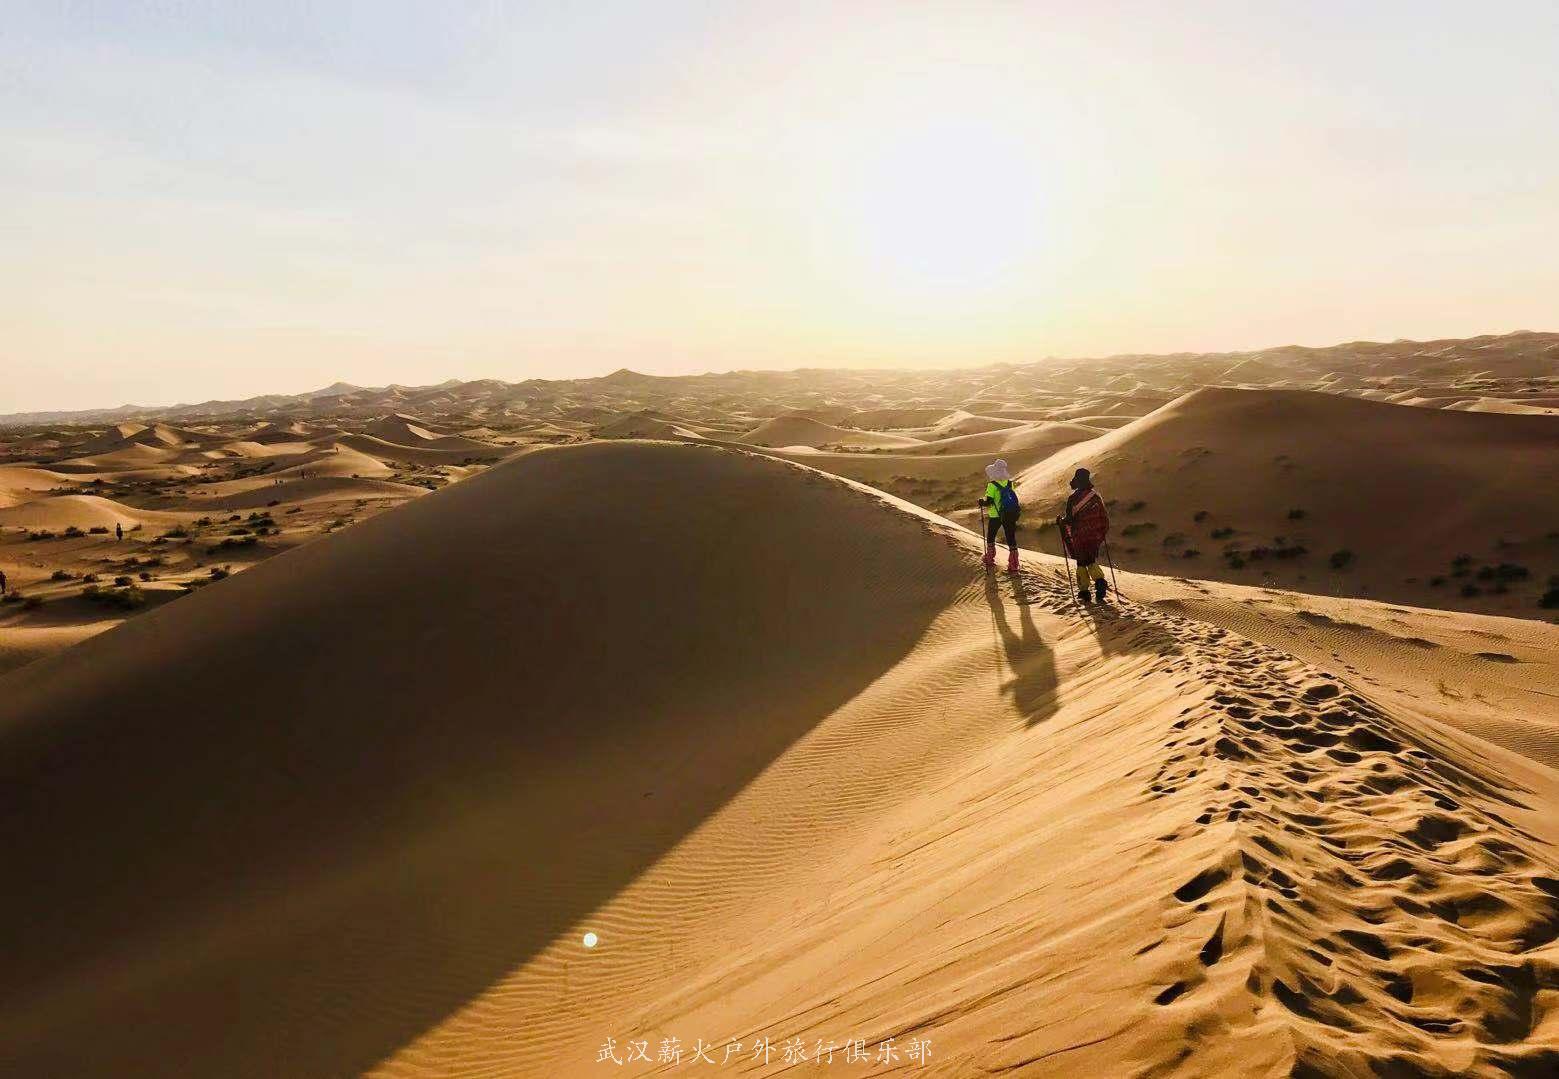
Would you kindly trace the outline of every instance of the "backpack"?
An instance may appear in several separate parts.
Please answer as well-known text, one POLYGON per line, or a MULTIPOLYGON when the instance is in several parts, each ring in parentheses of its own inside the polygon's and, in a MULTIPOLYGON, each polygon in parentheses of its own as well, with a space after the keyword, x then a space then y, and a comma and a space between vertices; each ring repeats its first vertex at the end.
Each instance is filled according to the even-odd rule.
POLYGON ((1021 515, 1021 505, 1014 489, 1013 481, 1009 481, 1004 485, 998 483, 998 511, 1000 519, 1005 523, 1015 524, 1021 515))

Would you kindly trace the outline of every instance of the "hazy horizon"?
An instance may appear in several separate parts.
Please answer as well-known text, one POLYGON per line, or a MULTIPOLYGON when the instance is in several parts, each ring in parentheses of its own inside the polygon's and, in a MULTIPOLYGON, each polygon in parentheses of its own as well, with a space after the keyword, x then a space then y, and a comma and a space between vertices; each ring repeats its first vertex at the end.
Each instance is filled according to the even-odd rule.
POLYGON ((1381 341, 1349 340, 1323 343, 1292 342, 1249 349, 1188 350, 1140 350, 1091 356, 1042 356, 1021 360, 974 361, 962 364, 936 365, 826 365, 801 363, 754 367, 736 367, 666 372, 626 367, 553 376, 542 374, 511 378, 479 373, 466 378, 434 377, 419 382, 353 382, 347 379, 330 379, 297 388, 265 388, 231 397, 192 397, 154 401, 122 401, 110 404, 87 404, 0 411, 0 416, 74 412, 106 412, 124 408, 148 409, 175 408, 211 402, 238 401, 268 396, 297 397, 344 384, 360 390, 377 390, 397 386, 409 389, 427 389, 451 382, 466 383, 492 379, 513 384, 530 379, 557 381, 600 379, 624 370, 643 375, 670 377, 716 376, 749 372, 780 373, 803 370, 850 371, 918 371, 932 374, 939 370, 973 370, 1005 364, 1011 366, 1052 361, 1059 364, 1098 362, 1136 356, 1252 354, 1288 347, 1321 349, 1356 344, 1430 343, 1441 340, 1469 340, 1478 338, 1554 332, 1524 327, 1514 330, 1470 334, 1454 338, 1399 337, 1381 341))
POLYGON ((1559 8, 1530 2, 1466 9, 1456 4, 1112 6, 1107 12, 1047 4, 754 4, 501 5, 450 12, 407 3, 142 6, 10 4, 0 53, 9 92, 0 99, 0 189, 9 257, 0 276, 0 413, 165 405, 315 390, 339 380, 366 386, 600 376, 623 366, 653 374, 809 367, 953 367, 1126 353, 1219 352, 1353 341, 1466 337, 1559 325, 1559 144, 1543 135, 1559 128, 1559 8))

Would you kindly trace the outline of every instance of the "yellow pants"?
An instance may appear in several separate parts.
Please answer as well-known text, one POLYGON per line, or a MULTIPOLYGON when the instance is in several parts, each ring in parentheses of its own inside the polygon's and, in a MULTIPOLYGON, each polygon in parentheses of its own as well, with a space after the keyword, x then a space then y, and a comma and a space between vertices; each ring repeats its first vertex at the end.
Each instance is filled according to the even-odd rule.
POLYGON ((1080 589, 1086 591, 1091 587, 1090 581, 1104 579, 1104 573, 1097 564, 1090 564, 1086 566, 1080 565, 1076 566, 1076 574, 1080 589))

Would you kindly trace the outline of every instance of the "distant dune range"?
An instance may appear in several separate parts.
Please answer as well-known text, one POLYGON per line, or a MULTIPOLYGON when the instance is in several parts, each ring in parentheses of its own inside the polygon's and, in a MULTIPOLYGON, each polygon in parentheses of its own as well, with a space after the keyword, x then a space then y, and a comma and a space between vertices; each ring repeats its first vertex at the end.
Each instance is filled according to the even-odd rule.
POLYGON ((764 452, 685 440, 544 448, 216 584, 0 678, 0 827, 12 886, 0 891, 0 914, 16 933, 0 971, 0 1039, 17 1074, 592 1075, 605 1039, 754 1040, 933 1039, 931 1074, 1543 1074, 1559 1059, 1559 729, 1544 712, 1559 686, 1550 625, 1127 575, 1125 606, 1081 612, 1054 558, 1025 553, 1021 575, 986 574, 974 536, 921 508, 764 452), (593 491, 633 533, 581 526, 576 491, 593 491), (1457 723, 1446 683, 1499 704, 1457 723))

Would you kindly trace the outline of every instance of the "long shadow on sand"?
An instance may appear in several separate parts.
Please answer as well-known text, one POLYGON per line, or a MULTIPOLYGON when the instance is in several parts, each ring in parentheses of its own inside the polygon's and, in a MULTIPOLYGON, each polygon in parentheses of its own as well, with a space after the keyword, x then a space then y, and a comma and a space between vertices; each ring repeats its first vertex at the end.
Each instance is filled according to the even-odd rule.
MULTIPOLYGON (((771 461, 694 447, 600 444, 534 454, 250 570, 0 680, 0 933, 0 1054, 10 1075, 356 1075, 466 1004, 619 892, 814 726, 896 664, 968 583, 967 565, 915 519, 835 483, 771 461)), ((1037 703, 1045 686, 1028 662, 1019 699, 1037 703)))
POLYGON ((1056 693, 1058 677, 1054 653, 1035 626, 1030 608, 1034 598, 1027 593, 1029 586, 1020 575, 1006 576, 987 570, 984 595, 990 608, 994 635, 998 649, 996 665, 1001 693, 1010 695, 1027 725, 1032 727, 1052 715, 1058 708, 1056 693), (1009 603, 1016 608, 1019 628, 1015 631, 1009 621, 1007 608, 1009 603))

